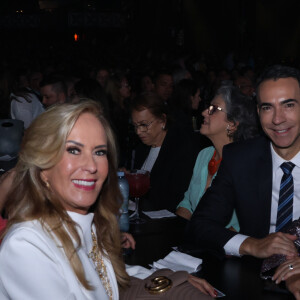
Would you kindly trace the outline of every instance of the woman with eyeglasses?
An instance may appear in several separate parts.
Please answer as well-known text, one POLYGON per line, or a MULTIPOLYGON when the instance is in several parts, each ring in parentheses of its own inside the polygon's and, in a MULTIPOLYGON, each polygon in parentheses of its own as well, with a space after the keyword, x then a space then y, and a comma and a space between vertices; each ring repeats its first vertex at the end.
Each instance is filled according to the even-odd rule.
MULTIPOLYGON (((190 219, 201 198, 214 179, 222 159, 222 154, 223 146, 232 142, 236 142, 254 137, 258 134, 258 125, 254 102, 248 96, 243 95, 235 86, 222 86, 217 91, 215 96, 211 102, 210 106, 202 112, 204 119, 199 132, 209 138, 214 146, 203 149, 199 154, 194 169, 192 178, 188 189, 185 194, 183 199, 179 204, 176 211, 177 214, 187 219, 190 219)), ((227 227, 229 228, 233 227, 238 232, 239 226, 235 213, 227 227)))
POLYGON ((135 131, 142 143, 135 150, 134 168, 146 170, 150 172, 150 189, 147 199, 141 203, 144 210, 152 210, 167 209, 174 212, 178 203, 183 197, 184 193, 188 187, 197 155, 200 150, 196 139, 194 139, 189 135, 171 125, 168 114, 167 106, 156 94, 150 93, 144 93, 133 101, 131 108, 132 121, 135 131))

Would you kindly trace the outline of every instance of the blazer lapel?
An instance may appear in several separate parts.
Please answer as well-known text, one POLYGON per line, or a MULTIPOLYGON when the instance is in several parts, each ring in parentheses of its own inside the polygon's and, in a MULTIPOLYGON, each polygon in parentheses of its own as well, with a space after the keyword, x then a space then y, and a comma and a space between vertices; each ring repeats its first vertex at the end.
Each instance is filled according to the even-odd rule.
POLYGON ((264 147, 261 148, 261 153, 259 165, 259 169, 257 173, 259 188, 258 186, 259 196, 259 201, 261 209, 262 223, 262 229, 263 235, 267 235, 269 233, 271 213, 272 188, 272 158, 270 145, 270 141, 266 139, 264 147))

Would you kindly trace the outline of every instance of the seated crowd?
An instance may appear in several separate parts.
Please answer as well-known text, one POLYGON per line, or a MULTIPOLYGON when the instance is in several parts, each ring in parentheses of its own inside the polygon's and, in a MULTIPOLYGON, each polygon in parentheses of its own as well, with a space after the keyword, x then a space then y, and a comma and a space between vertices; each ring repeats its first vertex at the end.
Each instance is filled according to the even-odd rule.
MULTIPOLYGON (((189 221, 186 229, 188 241, 201 250, 217 252, 220 256, 231 255, 236 256, 249 255, 259 258, 267 258, 275 254, 282 254, 286 258, 275 271, 273 278, 277 284, 284 280, 296 299, 300 299, 300 260, 294 241, 298 238, 285 232, 300 215, 300 72, 295 68, 277 65, 268 68, 259 76, 255 91, 254 79, 241 71, 224 74, 221 69, 215 79, 210 69, 201 75, 194 70, 174 67, 152 71, 144 70, 135 73, 101 65, 87 76, 67 75, 56 71, 29 70, 25 77, 15 72, 3 72, 2 79, 8 83, 5 90, 7 109, 1 115, 2 119, 16 119, 24 122, 24 134, 16 166, 6 166, 0 178, 0 230, 2 242, 0 250, 0 298, 8 299, 118 299, 131 284, 121 254, 121 247, 136 247, 131 234, 120 232, 117 222, 120 205, 120 193, 117 183, 116 170, 141 169, 150 172, 150 189, 141 209, 148 211, 166 209, 189 221), (48 271, 41 272, 29 267, 33 261, 40 261, 40 268, 48 271), (50 291, 46 298, 41 288, 47 282, 50 291), (33 74, 40 74, 38 84, 29 80, 33 74)), ((205 280, 189 277, 189 283, 215 298, 214 289, 205 280)))

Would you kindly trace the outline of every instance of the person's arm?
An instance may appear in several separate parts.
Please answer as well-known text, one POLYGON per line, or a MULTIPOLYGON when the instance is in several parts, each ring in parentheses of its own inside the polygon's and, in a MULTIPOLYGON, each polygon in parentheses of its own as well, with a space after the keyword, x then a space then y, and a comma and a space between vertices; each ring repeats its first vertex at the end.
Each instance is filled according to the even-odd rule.
POLYGON ((45 300, 62 299, 79 299, 80 295, 78 297, 70 292, 68 282, 66 282, 66 277, 63 269, 58 260, 64 256, 59 253, 54 253, 42 236, 27 227, 26 229, 17 229, 12 236, 7 236, 2 245, 0 255, 0 299, 20 299, 24 300, 41 299, 45 300))
POLYGON ((192 214, 187 208, 183 207, 178 207, 176 210, 176 214, 181 217, 185 219, 190 220, 190 219, 192 215, 192 214))
POLYGON ((184 193, 184 197, 182 201, 180 202, 179 203, 176 210, 176 214, 188 220, 190 220, 192 215, 192 205, 191 200, 192 202, 193 189, 198 188, 199 185, 200 187, 200 180, 198 183, 199 177, 199 173, 200 171, 198 165, 199 167, 199 157, 201 153, 202 152, 200 152, 196 161, 196 163, 193 171, 193 175, 190 182, 188 190, 184 193))
POLYGON ((269 257, 274 254, 281 254, 286 256, 290 258, 296 257, 298 254, 294 244, 294 242, 297 238, 297 236, 279 232, 275 233, 272 233, 264 238, 260 239, 249 237, 241 244, 239 251, 241 255, 250 255, 259 258, 265 258, 269 257))
POLYGON ((184 194, 183 200, 179 203, 177 207, 176 214, 186 219, 190 220, 191 217, 205 191, 205 189, 207 182, 207 178, 208 172, 207 167, 208 163, 212 156, 214 151, 214 147, 208 147, 203 149, 198 153, 197 158, 193 167, 193 173, 187 190, 184 194))
POLYGON ((130 233, 124 232, 122 232, 121 235, 121 244, 122 248, 132 248, 134 251, 136 243, 133 237, 130 233))

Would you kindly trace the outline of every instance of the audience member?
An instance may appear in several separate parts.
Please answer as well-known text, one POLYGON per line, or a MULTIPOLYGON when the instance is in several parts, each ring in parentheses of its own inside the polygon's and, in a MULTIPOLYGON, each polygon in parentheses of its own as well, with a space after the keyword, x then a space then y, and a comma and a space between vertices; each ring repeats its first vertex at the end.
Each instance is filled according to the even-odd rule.
POLYGON ((169 102, 171 113, 174 118, 174 121, 178 127, 185 128, 188 130, 193 131, 198 129, 197 123, 197 119, 199 119, 198 114, 199 103, 201 102, 200 92, 200 88, 197 86, 196 82, 190 79, 183 79, 176 85, 174 91, 172 99, 169 102))
MULTIPOLYGON (((241 93, 236 87, 230 86, 223 86, 218 90, 209 107, 202 112, 204 119, 199 132, 210 139, 213 145, 202 150, 198 155, 193 174, 189 187, 184 196, 184 198, 179 204, 176 211, 177 214, 187 219, 190 219, 204 193, 211 184, 217 173, 219 165, 222 159, 222 151, 224 146, 232 142, 235 142, 251 138, 258 134, 256 113, 254 103, 241 93)), ((234 213, 227 227, 239 231, 238 221, 234 213)))
POLYGON ((39 99, 41 101, 42 101, 42 97, 40 91, 40 83, 43 79, 43 75, 40 71, 36 70, 31 72, 30 73, 28 76, 29 88, 31 88, 31 89, 39 99))
POLYGON ((140 86, 141 93, 146 92, 153 92, 154 90, 154 85, 152 77, 148 74, 146 74, 141 77, 140 86))
MULTIPOLYGON (((300 261, 294 242, 298 237, 282 232, 293 220, 300 218, 299 190, 300 184, 300 73, 297 69, 289 67, 276 65, 267 69, 258 80, 257 92, 258 110, 259 118, 266 137, 261 137, 236 144, 225 146, 223 150, 223 159, 216 177, 212 185, 203 196, 192 217, 187 232, 190 240, 205 249, 214 249, 230 255, 249 255, 260 258, 265 258, 275 254, 285 255, 289 265, 297 266, 300 261), (233 232, 225 228, 230 219, 235 208, 240 227, 240 233, 233 232)), ((278 281, 285 280, 287 288, 298 298, 300 294, 300 268, 289 268, 288 276, 281 277, 282 272, 287 266, 283 264, 274 278, 278 281)))
POLYGON ((57 76, 53 75, 55 76, 50 76, 43 79, 40 83, 40 90, 42 97, 42 101, 45 107, 48 107, 54 104, 61 103, 65 103, 67 100, 67 87, 64 81, 64 78, 60 76, 57 76))
POLYGON ((107 97, 101 85, 96 80, 87 78, 88 79, 82 79, 76 83, 74 87, 76 95, 76 101, 74 98, 72 102, 74 103, 91 99, 97 102, 101 105, 104 114, 107 119, 110 120, 110 115, 108 102, 107 97))
POLYGON ((128 148, 129 142, 129 118, 130 120, 129 111, 129 98, 131 94, 131 89, 127 78, 125 74, 121 72, 119 72, 112 76, 111 76, 107 83, 106 89, 106 93, 108 98, 108 103, 110 110, 110 114, 113 128, 115 132, 118 146, 119 165, 122 166, 126 165, 127 159, 130 155, 130 149, 128 148))
POLYGON ((249 78, 243 76, 239 76, 235 79, 234 84, 234 85, 238 87, 242 93, 248 96, 252 97, 254 96, 254 92, 255 90, 253 84, 249 78))
POLYGON ((77 105, 62 105, 51 108, 36 119, 25 134, 12 188, 7 200, 6 211, 9 216, 5 237, 1 246, 0 257, 1 299, 60 299, 64 298, 91 299, 107 298, 118 299, 118 284, 122 289, 128 286, 129 278, 126 272, 121 253, 121 242, 116 215, 118 215, 120 204, 117 199, 120 199, 116 173, 115 150, 112 131, 96 105, 90 102, 85 102, 77 105), (100 264, 102 268, 100 272, 94 265, 100 264))
POLYGON ((173 92, 173 79, 171 73, 165 70, 161 70, 157 72, 154 79, 154 90, 160 98, 163 101, 167 103, 171 97, 173 92))
MULTIPOLYGON (((18 163, 8 197, 6 207, 9 218, 0 252, 0 299, 7 299, 103 299, 119 300, 119 292, 125 291, 129 286, 129 277, 126 271, 121 252, 121 237, 118 227, 117 218, 121 204, 119 200, 121 196, 118 186, 116 171, 116 149, 113 138, 113 134, 98 105, 94 102, 86 101, 78 104, 66 104, 53 106, 35 120, 26 132, 18 163)), ((188 274, 187 280, 195 287, 204 293, 216 297, 216 290, 204 280, 188 274)), ((125 245, 134 247, 134 239, 127 233, 125 245)), ((0 217, 0 231, 5 223, 0 217)))
POLYGON ((102 68, 99 68, 96 74, 96 79, 100 85, 101 85, 103 89, 105 89, 109 78, 110 76, 108 69, 104 67, 100 67, 102 68))
POLYGON ((135 152, 134 168, 146 170, 150 172, 150 189, 147 200, 142 203, 145 209, 150 210, 167 209, 174 212, 177 205, 182 198, 188 186, 192 173, 193 168, 199 148, 195 141, 181 131, 177 130, 170 125, 168 118, 167 105, 163 103, 157 95, 152 93, 145 93, 135 99, 132 104, 132 122, 135 128, 136 133, 142 142, 137 148, 135 152))

